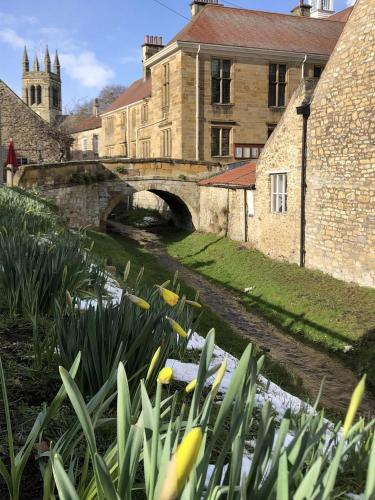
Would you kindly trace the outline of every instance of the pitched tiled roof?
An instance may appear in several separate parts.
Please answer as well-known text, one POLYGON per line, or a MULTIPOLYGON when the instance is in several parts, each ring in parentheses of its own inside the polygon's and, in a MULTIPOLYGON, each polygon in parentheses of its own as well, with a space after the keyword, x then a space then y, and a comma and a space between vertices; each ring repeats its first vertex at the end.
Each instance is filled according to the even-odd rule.
POLYGON ((151 97, 151 80, 149 79, 145 80, 142 78, 135 81, 105 110, 105 113, 121 108, 128 105, 139 101, 147 97, 151 97))
POLYGON ((326 18, 328 20, 344 22, 348 22, 347 21, 353 9, 353 7, 349 7, 337 13, 326 18))
POLYGON ((256 182, 256 163, 248 163, 233 169, 217 175, 208 179, 205 179, 199 182, 199 185, 204 186, 211 186, 246 187, 251 187, 255 186, 256 182))
POLYGON ((261 49, 324 55, 330 55, 334 48, 344 26, 342 22, 328 22, 324 19, 297 16, 267 12, 226 7, 208 4, 176 35, 170 43, 177 41, 195 42, 205 44, 214 44, 261 49))
POLYGON ((72 115, 74 116, 69 116, 65 118, 64 123, 69 129, 70 133, 76 133, 95 129, 101 127, 101 116, 92 116, 84 117, 86 116, 81 117, 72 115))

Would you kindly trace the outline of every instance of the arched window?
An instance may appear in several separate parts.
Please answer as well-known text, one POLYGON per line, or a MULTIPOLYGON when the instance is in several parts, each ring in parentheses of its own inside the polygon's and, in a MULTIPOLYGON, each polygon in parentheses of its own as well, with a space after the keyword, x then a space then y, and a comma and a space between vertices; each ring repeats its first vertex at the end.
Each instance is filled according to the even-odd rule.
POLYGON ((58 108, 59 104, 59 92, 57 88, 53 87, 52 90, 52 103, 55 108, 58 108))
POLYGON ((33 84, 30 88, 30 105, 34 105, 36 101, 36 96, 35 87, 33 84))
POLYGON ((29 102, 29 90, 27 87, 25 93, 26 101, 26 103, 27 105, 31 104, 29 102))
POLYGON ((38 105, 42 103, 42 89, 40 85, 38 85, 36 89, 36 104, 38 105))

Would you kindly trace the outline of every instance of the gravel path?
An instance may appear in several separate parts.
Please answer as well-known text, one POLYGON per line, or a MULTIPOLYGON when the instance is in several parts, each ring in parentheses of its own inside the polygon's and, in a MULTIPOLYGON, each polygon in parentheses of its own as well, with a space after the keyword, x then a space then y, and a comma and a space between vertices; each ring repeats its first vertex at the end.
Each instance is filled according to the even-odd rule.
MULTIPOLYGON (((191 287, 200 291, 201 301, 213 310, 217 316, 230 325, 242 336, 255 343, 258 347, 267 351, 271 357, 285 365, 302 379, 304 386, 314 398, 318 393, 322 377, 326 378, 321 402, 322 406, 334 410, 345 410, 349 403, 352 392, 358 381, 354 373, 337 358, 299 341, 294 337, 287 335, 264 319, 248 312, 235 295, 222 287, 209 281, 204 277, 182 265, 179 261, 168 254, 158 235, 110 221, 111 228, 118 233, 136 240, 149 252, 158 258, 161 265, 172 272, 178 271, 180 279, 191 287)), ((363 401, 361 410, 363 414, 375 415, 375 398, 368 394, 363 401)))

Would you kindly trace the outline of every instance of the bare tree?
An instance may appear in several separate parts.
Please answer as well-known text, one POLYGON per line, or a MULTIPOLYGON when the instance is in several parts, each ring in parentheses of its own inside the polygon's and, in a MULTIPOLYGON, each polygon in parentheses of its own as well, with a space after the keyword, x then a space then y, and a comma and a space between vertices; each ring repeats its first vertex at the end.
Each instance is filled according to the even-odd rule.
MULTIPOLYGON (((106 85, 100 92, 97 97, 99 101, 99 113, 104 112, 107 107, 121 94, 126 90, 126 87, 119 85, 106 85)), ((88 99, 78 102, 74 105, 70 111, 70 114, 81 116, 91 116, 93 107, 94 99, 88 99)))

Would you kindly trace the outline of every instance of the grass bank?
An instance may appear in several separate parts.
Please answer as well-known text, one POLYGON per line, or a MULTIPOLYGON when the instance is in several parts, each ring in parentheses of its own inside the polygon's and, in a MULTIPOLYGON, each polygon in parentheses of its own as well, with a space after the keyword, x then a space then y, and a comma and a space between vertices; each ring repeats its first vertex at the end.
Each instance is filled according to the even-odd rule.
MULTIPOLYGON (((151 286, 156 283, 160 283, 172 278, 171 274, 159 264, 156 258, 143 249, 136 241, 120 236, 90 231, 88 235, 94 243, 93 251, 100 258, 106 261, 108 265, 117 267, 117 277, 120 278, 129 259, 132 264, 130 275, 130 282, 135 281, 141 267, 144 267, 144 273, 143 280, 146 284, 151 286)), ((248 344, 248 340, 240 336, 227 324, 217 317, 211 309, 205 308, 202 315, 199 332, 202 336, 206 335, 211 328, 215 329, 217 342, 223 349, 237 357, 240 357, 248 344)), ((284 389, 304 399, 308 396, 299 378, 292 374, 282 365, 272 360, 267 357, 264 370, 265 375, 284 389)), ((182 283, 184 292, 192 299, 195 295, 195 291, 182 283)))
POLYGON ((366 371, 373 390, 375 386, 375 368, 373 361, 375 354, 375 290, 345 283, 320 272, 300 268, 296 265, 271 260, 259 252, 225 238, 207 234, 195 233, 189 235, 181 234, 173 240, 169 238, 167 245, 169 253, 180 260, 183 264, 235 293, 248 310, 265 318, 285 331, 296 336, 301 340, 313 343, 320 348, 336 353, 359 374, 366 371))

